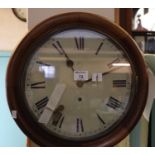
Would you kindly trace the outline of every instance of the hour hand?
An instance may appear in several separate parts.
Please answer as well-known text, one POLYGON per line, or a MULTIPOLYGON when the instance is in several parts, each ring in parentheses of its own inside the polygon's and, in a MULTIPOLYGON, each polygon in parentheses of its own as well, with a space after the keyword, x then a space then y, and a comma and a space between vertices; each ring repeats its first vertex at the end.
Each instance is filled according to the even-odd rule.
POLYGON ((62 96, 65 90, 66 86, 65 84, 57 84, 49 99, 49 100, 45 108, 38 121, 40 123, 42 123, 47 124, 49 121, 51 117, 54 113, 55 112, 61 108, 57 108, 61 98, 62 98, 62 96))
POLYGON ((66 65, 73 70, 71 71, 74 71, 74 66, 73 68, 74 63, 69 57, 66 53, 59 41, 56 41, 56 42, 52 44, 55 49, 61 54, 63 54, 66 58, 66 65))

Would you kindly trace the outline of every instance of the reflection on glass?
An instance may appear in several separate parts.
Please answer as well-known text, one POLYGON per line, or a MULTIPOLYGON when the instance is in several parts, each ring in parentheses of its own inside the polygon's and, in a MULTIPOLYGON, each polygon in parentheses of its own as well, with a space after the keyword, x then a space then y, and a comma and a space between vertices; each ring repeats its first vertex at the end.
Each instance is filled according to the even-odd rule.
POLYGON ((54 78, 55 76, 55 66, 39 66, 39 70, 40 72, 44 72, 45 79, 46 78, 54 78))
POLYGON ((112 66, 115 67, 127 67, 131 65, 128 63, 113 63, 112 66))

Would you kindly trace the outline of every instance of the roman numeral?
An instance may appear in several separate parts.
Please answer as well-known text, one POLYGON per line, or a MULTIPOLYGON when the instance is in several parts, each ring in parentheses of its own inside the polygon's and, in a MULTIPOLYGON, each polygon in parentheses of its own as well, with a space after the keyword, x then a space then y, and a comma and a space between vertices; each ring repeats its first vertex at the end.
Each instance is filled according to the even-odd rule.
POLYGON ((75 36, 75 41, 77 49, 80 50, 84 50, 84 38, 82 37, 76 38, 75 36))
POLYGON ((127 81, 125 80, 113 80, 113 87, 126 87, 127 81))
POLYGON ((110 68, 114 67, 112 65, 113 63, 117 63, 120 62, 120 58, 117 58, 115 59, 111 62, 108 64, 106 65, 110 68))
POLYGON ((101 49, 103 45, 103 42, 101 42, 97 49, 97 50, 95 54, 96 56, 98 54, 101 49))
POLYGON ((99 114, 96 114, 98 119, 99 119, 99 120, 103 125, 106 124, 100 116, 99 114))
POLYGON ((110 97, 108 103, 106 105, 111 108, 115 110, 122 107, 121 106, 122 103, 116 99, 112 97, 110 97))
POLYGON ((32 83, 31 86, 32 89, 41 89, 45 88, 45 81, 41 81, 41 82, 32 83))
POLYGON ((36 106, 38 110, 42 109, 43 108, 47 105, 48 101, 48 97, 46 97, 42 99, 35 103, 36 106))
POLYGON ((82 119, 78 118, 76 120, 76 131, 79 132, 84 132, 84 129, 82 119))
POLYGON ((36 61, 36 63, 44 66, 52 66, 49 64, 45 63, 41 61, 36 61))
POLYGON ((52 43, 53 47, 59 52, 59 54, 63 55, 61 54, 65 54, 65 52, 62 46, 59 41, 54 42, 56 43, 52 43))
POLYGON ((62 126, 62 124, 64 120, 64 117, 61 112, 56 112, 55 114, 54 112, 52 124, 55 126, 58 126, 60 129, 62 126))

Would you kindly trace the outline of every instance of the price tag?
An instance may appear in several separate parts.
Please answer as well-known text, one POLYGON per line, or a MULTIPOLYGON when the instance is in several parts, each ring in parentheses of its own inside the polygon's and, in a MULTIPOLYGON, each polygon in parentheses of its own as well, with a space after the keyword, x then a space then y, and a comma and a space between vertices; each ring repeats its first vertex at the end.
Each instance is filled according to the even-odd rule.
POLYGON ((12 113, 12 117, 13 119, 17 119, 17 111, 16 110, 12 110, 11 113, 12 113))
POLYGON ((84 81, 88 80, 88 71, 74 71, 74 80, 77 81, 84 81))

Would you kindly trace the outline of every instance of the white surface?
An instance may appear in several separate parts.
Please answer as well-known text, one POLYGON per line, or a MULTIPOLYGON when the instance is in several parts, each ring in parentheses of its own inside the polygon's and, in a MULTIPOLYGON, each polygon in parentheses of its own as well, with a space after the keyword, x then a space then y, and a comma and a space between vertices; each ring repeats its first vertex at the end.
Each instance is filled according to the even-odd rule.
POLYGON ((38 121, 41 123, 46 123, 44 124, 48 123, 49 120, 52 115, 53 112, 57 107, 59 103, 60 99, 61 99, 66 87, 66 85, 64 84, 57 84, 54 90, 51 95, 47 104, 44 111, 43 112, 38 121))
POLYGON ((11 51, 11 52, 15 49, 17 45, 25 35, 28 31, 27 23, 21 21, 17 18, 16 18, 11 9, 0 9, 0 50, 11 51))
POLYGON ((74 80, 77 81, 84 81, 88 80, 88 71, 74 71, 74 80))
POLYGON ((154 0, 150 0, 144 1, 140 0, 134 1, 136 0, 125 0, 125 4, 124 1, 120 0, 96 0, 92 1, 76 0, 37 0, 37 3, 36 0, 28 0, 24 1, 18 0, 4 0, 3 2, 2 0, 0 5, 3 7, 20 7, 37 8, 50 8, 48 7, 57 8, 102 8, 104 7, 109 8, 113 7, 120 8, 148 8, 148 7, 152 8, 154 5, 154 0))

